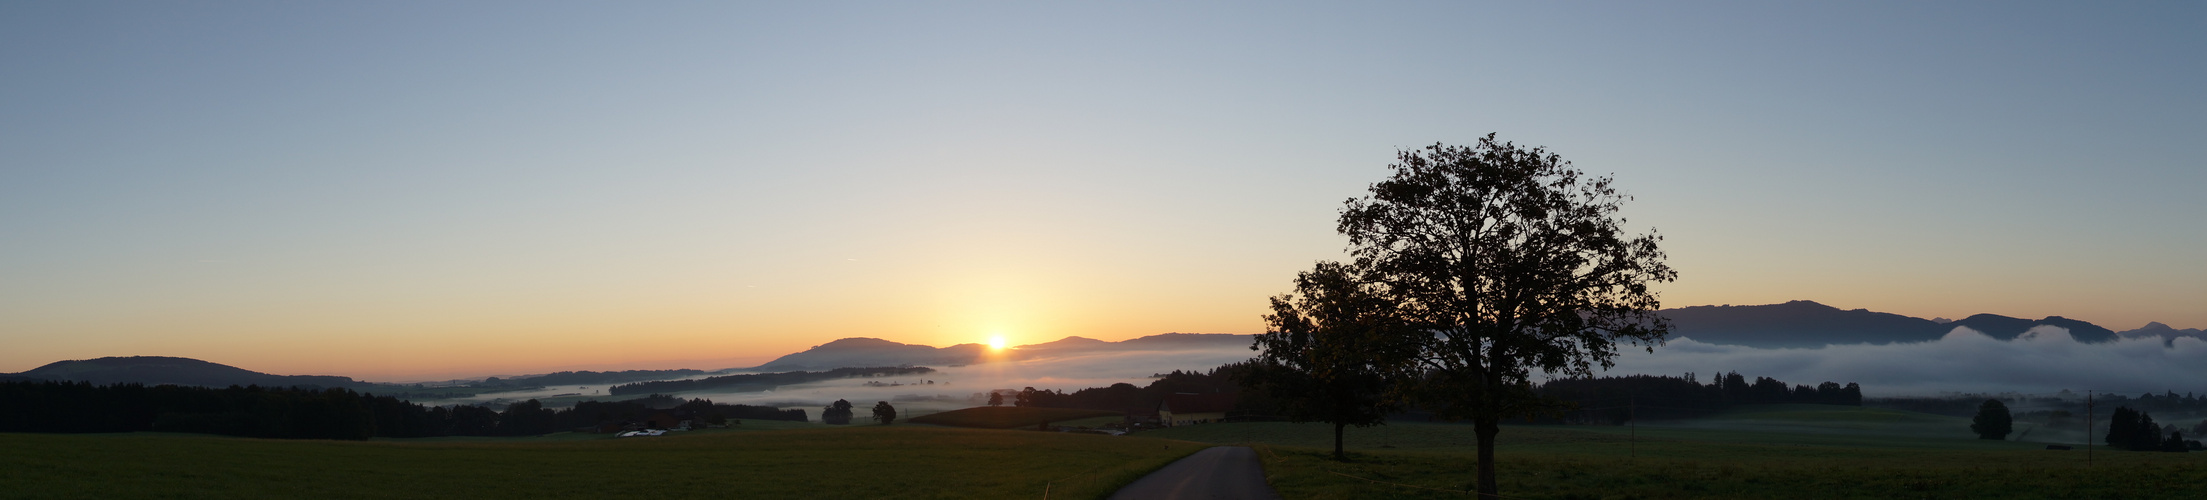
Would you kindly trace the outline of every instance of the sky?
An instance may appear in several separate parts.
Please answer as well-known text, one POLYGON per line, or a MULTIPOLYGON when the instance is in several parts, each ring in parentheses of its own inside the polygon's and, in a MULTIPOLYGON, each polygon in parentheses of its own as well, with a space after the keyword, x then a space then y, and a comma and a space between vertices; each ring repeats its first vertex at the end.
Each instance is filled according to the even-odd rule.
POLYGON ((2207 5, 2175 2, 1699 2, 1386 3, 642 2, 296 3, 5 2, 0 4, 0 337, 0 373, 60 360, 133 355, 187 356, 268 372, 400 381, 560 370, 747 366, 841 337, 872 337, 939 346, 1003 337, 1017 345, 1076 335, 1112 341, 1166 332, 1261 333, 1267 297, 1287 291, 1296 272, 1345 254, 1333 223, 1342 202, 1384 177, 1397 151, 1485 136, 1547 148, 1630 193, 1626 228, 1658 231, 1680 280, 1658 287, 1666 306, 1818 302, 1922 317, 2065 316, 2124 331, 2155 320, 2180 328, 2206 328, 2207 144, 2207 5))

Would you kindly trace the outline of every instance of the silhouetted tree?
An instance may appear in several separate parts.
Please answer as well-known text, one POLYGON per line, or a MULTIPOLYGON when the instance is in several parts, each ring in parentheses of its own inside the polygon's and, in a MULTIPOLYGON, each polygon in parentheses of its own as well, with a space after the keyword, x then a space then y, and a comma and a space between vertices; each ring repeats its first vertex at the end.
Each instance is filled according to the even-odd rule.
POLYGON ((1487 135, 1471 147, 1437 145, 1399 153, 1390 178, 1370 186, 1368 196, 1347 201, 1337 229, 1350 239, 1350 251, 1380 291, 1418 327, 1411 339, 1423 344, 1421 380, 1411 387, 1419 401, 1443 418, 1473 420, 1477 446, 1477 489, 1482 498, 1497 498, 1493 442, 1504 417, 1540 413, 1551 408, 1532 391, 1530 377, 1534 370, 1562 376, 1590 376, 1594 367, 1611 368, 1620 342, 1653 347, 1669 333, 1668 321, 1653 313, 1661 306, 1648 283, 1673 281, 1677 274, 1663 262, 1659 235, 1626 235, 1619 212, 1623 199, 1607 177, 1590 178, 1545 148, 1524 148, 1487 135))
POLYGON ((2162 442, 2161 451, 2168 452, 2176 452, 2180 453, 2189 451, 2189 447, 2180 432, 2171 432, 2167 438, 2162 442))
POLYGON ((546 408, 537 400, 532 399, 512 404, 500 415, 500 433, 507 435, 539 435, 552 432, 555 412, 546 408))
POLYGON ((2105 437, 2105 443, 2111 447, 2125 449, 2129 448, 2136 434, 2139 414, 2126 406, 2118 406, 2112 413, 2109 420, 2109 429, 2105 437))
POLYGON ((835 425, 848 425, 853 417, 853 405, 846 400, 839 399, 823 409, 822 418, 823 423, 835 425))
POLYGON ((1720 377, 1722 393, 1726 400, 1735 403, 1745 403, 1752 402, 1752 392, 1744 377, 1734 370, 1720 377))
POLYGON ((1991 440, 2004 440, 2006 436, 2012 432, 2012 416, 2006 406, 1997 399, 1987 399, 1980 407, 1969 428, 1982 439, 1991 440))
POLYGON ((1334 459, 1347 460, 1343 447, 1343 431, 1346 426, 1364 427, 1383 424, 1386 416, 1400 406, 1389 390, 1412 361, 1418 344, 1408 340, 1415 335, 1408 323, 1395 311, 1393 303, 1378 294, 1353 266, 1324 261, 1296 278, 1295 293, 1271 298, 1272 314, 1264 316, 1269 330, 1256 338, 1251 348, 1260 352, 1240 380, 1245 386, 1266 391, 1278 401, 1290 419, 1299 422, 1316 421, 1334 424, 1334 459))
POLYGON ((987 402, 988 405, 993 407, 1000 406, 1004 403, 1002 393, 992 391, 989 395, 987 402))
POLYGON ((897 417, 897 413, 894 407, 885 401, 880 401, 872 408, 874 419, 882 425, 888 425, 893 423, 897 417))
POLYGON ((2138 421, 2131 435, 2131 440, 2127 443, 2128 449, 2135 451, 2152 451, 2160 449, 2162 438, 2161 427, 2152 420, 2150 413, 2140 412, 2138 416, 2138 421))

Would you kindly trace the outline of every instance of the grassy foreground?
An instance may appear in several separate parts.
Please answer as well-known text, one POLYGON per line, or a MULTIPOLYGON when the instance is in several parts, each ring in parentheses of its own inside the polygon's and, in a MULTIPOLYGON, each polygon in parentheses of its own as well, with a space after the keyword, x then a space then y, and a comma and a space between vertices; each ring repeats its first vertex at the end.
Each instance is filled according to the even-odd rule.
POLYGON ((716 430, 649 438, 575 440, 570 436, 434 442, 381 441, 361 442, 271 440, 145 433, 101 435, 0 434, 0 497, 53 498, 136 497, 193 498, 283 497, 288 498, 488 497, 625 498, 1039 498, 1101 498, 1148 472, 1201 448, 1190 443, 1150 438, 909 426, 851 426, 760 431, 716 430))
MULTIPOLYGON (((1895 414, 1893 410, 1816 408, 1770 408, 1694 421, 1689 425, 1637 428, 1568 426, 1505 426, 1498 440, 1498 461, 1502 495, 1523 499, 1644 499, 1755 498, 1853 499, 1920 498, 2008 498, 2091 499, 2207 497, 2207 453, 2095 452, 2088 471, 2084 450, 2048 451, 2043 444, 1920 435, 1945 417, 1895 414), (1737 429, 1721 428, 1728 421, 1743 424, 1737 429), (1882 428, 1875 421, 1900 424, 1882 428)), ((1261 451, 1270 481, 1286 498, 1464 498, 1473 478, 1474 438, 1469 425, 1408 423, 1348 431, 1352 462, 1331 461, 1331 427, 1319 424, 1241 423, 1190 426, 1143 432, 1141 436, 1253 445, 1261 451)))

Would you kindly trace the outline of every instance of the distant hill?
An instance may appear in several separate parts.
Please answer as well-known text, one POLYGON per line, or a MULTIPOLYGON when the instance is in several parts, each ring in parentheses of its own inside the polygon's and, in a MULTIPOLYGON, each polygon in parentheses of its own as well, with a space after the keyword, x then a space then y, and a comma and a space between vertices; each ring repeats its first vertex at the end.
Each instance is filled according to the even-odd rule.
POLYGON ((987 348, 979 344, 963 344, 940 348, 923 345, 901 343, 875 338, 844 338, 781 357, 750 369, 762 371, 824 370, 838 368, 913 365, 941 365, 964 364, 975 362, 987 348))
POLYGON ((2197 329, 2176 329, 2168 325, 2157 322, 2149 322, 2146 326, 2137 329, 2120 332, 2115 335, 2121 338, 2149 337, 2160 337, 2165 344, 2173 343, 2174 339, 2180 337, 2188 337, 2207 340, 2207 330, 2197 329))
POLYGON ((1740 306, 1698 306, 1663 310, 1658 313, 1673 321, 1672 338, 1687 337, 1701 342, 1769 348, 1813 347, 1832 344, 1914 342, 1935 340, 1953 328, 1928 320, 1895 314, 1874 312, 1863 309, 1843 310, 1811 301, 1797 300, 1780 304, 1740 306))
POLYGON ((171 384, 186 386, 225 387, 232 385, 257 385, 267 387, 302 386, 356 388, 372 385, 341 376, 297 375, 273 375, 190 358, 154 356, 132 356, 60 361, 12 375, 17 378, 65 381, 83 381, 101 385, 121 383, 139 383, 149 385, 171 384))
POLYGON ((1807 300, 1797 300, 1780 304, 1741 306, 1698 306, 1661 310, 1661 314, 1673 322, 1672 338, 1687 337, 1701 342, 1767 348, 1796 348, 1840 344, 1880 344, 1937 340, 1955 328, 1965 326, 2001 340, 2012 340, 2034 326, 2048 325, 2066 328, 2080 342, 2106 342, 2117 338, 2113 331, 2087 322, 2054 316, 2038 320, 2029 320, 1982 313, 1948 323, 1862 309, 1844 310, 1807 300))
POLYGON ((2048 325, 2064 328, 2078 341, 2094 343, 2112 341, 2116 336, 2114 331, 2087 322, 2054 316, 2038 320, 2029 320, 1990 314, 1978 314, 1951 323, 1945 326, 1966 326, 2000 340, 2013 340, 2035 326, 2048 325))
POLYGON ((1067 355, 1089 352, 1204 349, 1226 347, 1247 348, 1252 342, 1252 335, 1166 333, 1117 342, 1109 342, 1081 337, 1071 337, 1047 343, 1018 346, 997 353, 980 344, 962 344, 939 348, 924 345, 906 344, 875 338, 844 338, 782 357, 750 369, 760 371, 824 370, 836 368, 913 365, 940 366, 1067 355))

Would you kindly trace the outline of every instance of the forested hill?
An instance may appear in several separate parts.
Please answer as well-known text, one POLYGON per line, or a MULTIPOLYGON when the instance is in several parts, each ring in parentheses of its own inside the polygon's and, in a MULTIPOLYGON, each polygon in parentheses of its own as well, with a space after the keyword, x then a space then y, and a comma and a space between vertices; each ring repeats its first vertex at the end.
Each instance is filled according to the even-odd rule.
POLYGON ((290 386, 363 389, 374 385, 341 376, 309 375, 277 375, 252 371, 217 363, 188 358, 156 356, 131 356, 53 362, 35 369, 11 375, 18 380, 46 380, 87 382, 100 385, 128 383, 151 385, 171 384, 175 385, 215 387, 241 386, 286 387, 290 386))
POLYGON ((1768 348, 1800 348, 1839 344, 1879 344, 1936 340, 1958 327, 1967 327, 1997 339, 2012 340, 2034 327, 2044 325, 2065 328, 2079 342, 2107 342, 2118 338, 2117 332, 2087 322, 2055 316, 2032 320, 1989 314, 1980 314, 1946 323, 1925 319, 1861 309, 1845 310, 1811 301, 1798 300, 1780 304, 1739 306, 1697 306, 1663 310, 1659 313, 1673 322, 1672 338, 1686 337, 1701 342, 1768 348))

